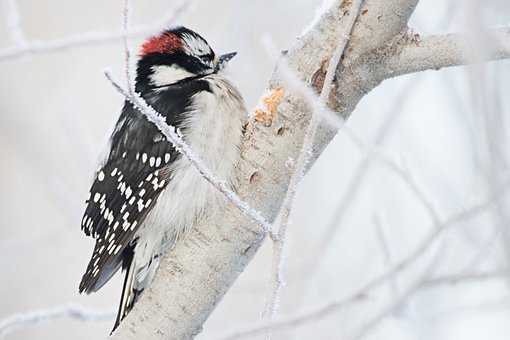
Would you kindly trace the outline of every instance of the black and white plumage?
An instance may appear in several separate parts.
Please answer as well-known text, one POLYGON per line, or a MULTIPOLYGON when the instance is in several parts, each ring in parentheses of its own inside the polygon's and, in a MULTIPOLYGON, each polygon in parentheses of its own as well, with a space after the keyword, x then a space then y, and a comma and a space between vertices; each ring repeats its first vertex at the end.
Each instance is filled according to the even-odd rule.
MULTIPOLYGON (((82 228, 86 234, 95 238, 96 242, 92 256, 79 287, 80 292, 92 293, 98 290, 122 267, 126 273, 119 311, 115 327, 127 314, 144 288, 150 283, 158 265, 158 257, 165 248, 170 246, 204 214, 212 213, 223 198, 172 145, 142 113, 126 102, 110 140, 108 154, 95 177, 82 221, 82 228)), ((136 89, 150 105, 165 117, 167 123, 177 128, 185 140, 217 177, 232 183, 234 179, 234 170, 239 158, 239 146, 246 112, 242 97, 233 85, 220 74, 224 66, 235 54, 229 54, 217 57, 204 39, 189 29, 181 27, 168 30, 150 39, 143 45, 137 66, 136 89)))

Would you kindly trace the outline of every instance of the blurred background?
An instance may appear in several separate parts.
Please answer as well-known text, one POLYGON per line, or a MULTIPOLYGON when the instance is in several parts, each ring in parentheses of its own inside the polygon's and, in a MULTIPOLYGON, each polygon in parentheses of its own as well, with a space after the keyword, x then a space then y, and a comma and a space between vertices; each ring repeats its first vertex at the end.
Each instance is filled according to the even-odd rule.
MULTIPOLYGON (((510 332, 510 306, 508 261, 510 254, 508 219, 509 144, 510 61, 424 72, 384 82, 361 101, 346 126, 364 142, 406 171, 401 174, 360 148, 341 131, 303 181, 289 230, 285 266, 286 285, 280 301, 281 315, 292 315, 356 293, 359 288, 413 253, 442 224, 453 219, 456 225, 443 232, 439 232, 405 271, 345 308, 321 320, 273 335, 275 339, 346 339, 372 320, 377 321, 366 339, 493 339, 507 339, 510 332), (480 204, 482 208, 470 214, 461 214, 480 204)), ((116 312, 122 281, 119 274, 98 293, 88 296, 78 296, 78 284, 92 252, 93 240, 81 233, 80 222, 94 169, 124 100, 104 77, 102 70, 110 67, 118 77, 123 77, 123 53, 121 40, 113 40, 0 60, 0 320, 16 314, 74 304, 105 313, 116 312)), ((218 52, 240 52, 231 64, 230 77, 241 89, 249 108, 254 107, 271 73, 275 61, 269 57, 261 40, 268 33, 280 49, 287 49, 312 19, 321 0, 242 1, 228 0, 194 0, 176 21, 201 33, 218 52)), ((12 19, 11 5, 18 5, 22 29, 28 41, 47 41, 90 32, 120 31, 123 1, 0 0, 0 49, 12 47, 15 42, 8 26, 12 19)), ((271 244, 267 241, 206 323, 199 339, 210 339, 261 320, 271 267, 271 244)), ((475 1, 432 0, 421 1, 409 25, 423 35, 459 31, 475 31, 480 27, 510 24, 510 3, 506 0, 475 1)), ((97 339, 109 335, 114 319, 87 322, 68 318, 61 318, 14 330, 5 339, 97 339)), ((134 0, 132 26, 159 24, 182 2, 157 0, 149 1, 134 0)), ((143 41, 141 37, 130 40, 134 50, 143 41)), ((484 51, 482 44, 473 46, 473 52, 484 51)))

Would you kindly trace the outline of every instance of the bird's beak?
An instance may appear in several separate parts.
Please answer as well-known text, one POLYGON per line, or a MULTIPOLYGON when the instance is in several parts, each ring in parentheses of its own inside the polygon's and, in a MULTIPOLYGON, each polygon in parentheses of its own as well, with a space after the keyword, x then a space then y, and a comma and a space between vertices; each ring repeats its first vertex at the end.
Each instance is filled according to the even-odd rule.
POLYGON ((220 56, 216 65, 215 72, 218 72, 224 69, 228 62, 235 56, 236 56, 237 52, 231 52, 233 53, 228 53, 220 56))

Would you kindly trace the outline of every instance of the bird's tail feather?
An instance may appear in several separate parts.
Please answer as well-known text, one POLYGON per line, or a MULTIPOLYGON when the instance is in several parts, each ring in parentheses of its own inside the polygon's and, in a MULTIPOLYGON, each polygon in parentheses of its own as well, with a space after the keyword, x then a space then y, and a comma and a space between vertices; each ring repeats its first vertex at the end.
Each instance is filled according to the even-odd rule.
POLYGON ((126 272, 118 311, 116 321, 111 333, 113 333, 120 323, 125 317, 129 312, 133 306, 138 294, 134 286, 134 282, 136 274, 135 270, 136 268, 136 262, 133 251, 129 252, 131 253, 126 252, 126 256, 124 259, 122 267, 126 272))
POLYGON ((118 313, 112 333, 113 333, 120 323, 127 315, 131 310, 145 289, 152 281, 159 264, 159 255, 156 255, 151 258, 148 263, 145 263, 144 259, 136 256, 134 250, 137 244, 135 244, 125 249, 123 254, 124 256, 122 265, 122 269, 126 272, 122 292, 118 313))

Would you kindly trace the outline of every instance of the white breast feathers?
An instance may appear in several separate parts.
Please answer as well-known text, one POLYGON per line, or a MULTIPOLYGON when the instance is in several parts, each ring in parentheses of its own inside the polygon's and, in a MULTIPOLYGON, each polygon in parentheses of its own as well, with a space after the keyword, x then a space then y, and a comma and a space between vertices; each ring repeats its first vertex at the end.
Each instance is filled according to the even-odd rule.
MULTIPOLYGON (((205 91, 195 94, 192 98, 193 105, 184 122, 185 140, 204 163, 214 174, 219 179, 231 184, 235 182, 234 171, 239 159, 239 150, 242 134, 242 125, 246 115, 244 103, 240 94, 227 80, 220 76, 213 74, 203 78, 210 83, 211 92, 205 91)), ((139 232, 140 238, 138 244, 143 248, 144 258, 148 259, 155 249, 159 248, 162 240, 167 244, 172 244, 184 232, 190 228, 205 214, 211 214, 223 199, 222 194, 203 178, 185 157, 181 157, 171 164, 171 176, 167 186, 152 209, 139 232)))

